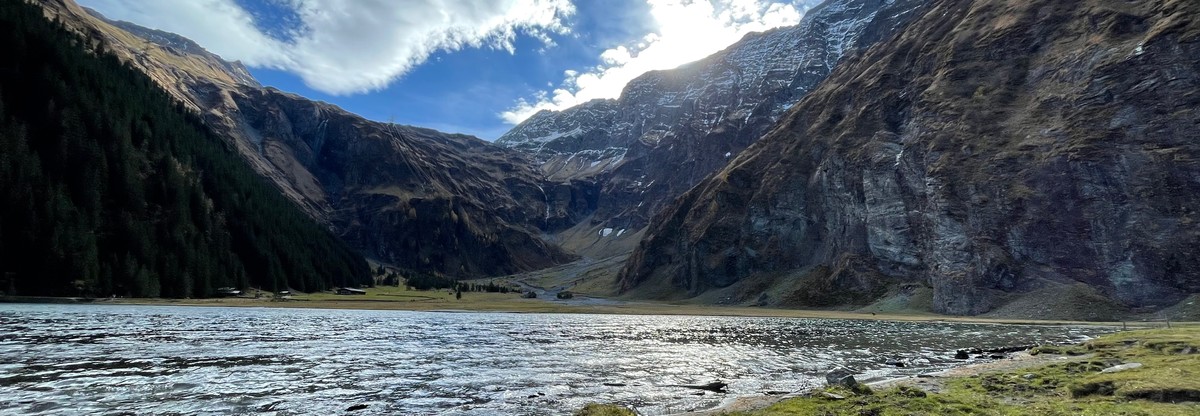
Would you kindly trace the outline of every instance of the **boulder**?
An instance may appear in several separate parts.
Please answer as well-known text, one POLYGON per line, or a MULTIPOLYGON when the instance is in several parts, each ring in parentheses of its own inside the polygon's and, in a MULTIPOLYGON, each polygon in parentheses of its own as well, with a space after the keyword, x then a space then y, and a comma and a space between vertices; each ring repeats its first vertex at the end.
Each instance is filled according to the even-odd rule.
POLYGON ((829 386, 842 386, 851 389, 853 389, 858 386, 858 382, 854 378, 853 373, 846 369, 836 369, 826 374, 826 381, 829 386))
POLYGON ((985 352, 996 354, 1006 354, 1015 352, 1026 351, 1030 350, 1036 347, 1036 345, 1021 345, 1017 346, 1008 346, 996 348, 985 350, 985 352))
POLYGON ((1142 363, 1126 363, 1106 368, 1101 371, 1101 373, 1112 373, 1124 371, 1138 368, 1142 367, 1142 363))

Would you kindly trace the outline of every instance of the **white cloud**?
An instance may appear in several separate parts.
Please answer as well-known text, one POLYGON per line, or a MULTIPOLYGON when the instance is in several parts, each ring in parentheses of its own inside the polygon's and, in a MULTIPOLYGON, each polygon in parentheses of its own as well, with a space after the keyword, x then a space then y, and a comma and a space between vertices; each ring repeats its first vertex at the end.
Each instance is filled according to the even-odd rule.
POLYGON ((658 29, 634 42, 604 50, 599 57, 602 64, 592 68, 565 71, 562 83, 555 89, 536 93, 532 100, 522 99, 517 101, 513 107, 499 115, 506 123, 517 124, 540 110, 561 110, 596 98, 617 98, 627 82, 648 71, 674 68, 683 64, 701 59, 730 45, 748 33, 797 24, 806 9, 802 0, 794 3, 778 3, 767 0, 646 0, 658 29))
POLYGON ((240 60, 249 65, 260 66, 275 65, 286 60, 286 56, 274 45, 275 41, 257 30, 250 14, 229 0, 161 1, 112 0, 79 0, 80 4, 98 10, 110 19, 131 21, 147 27, 177 33, 196 41, 211 51, 231 60, 240 60))
POLYGON ((313 89, 337 95, 367 92, 381 89, 426 60, 433 52, 458 50, 465 47, 489 47, 511 51, 518 32, 529 35, 548 45, 553 45, 550 35, 570 33, 563 20, 575 12, 570 0, 358 0, 351 2, 340 0, 267 0, 294 10, 302 25, 282 40, 265 35, 255 24, 250 14, 231 0, 81 0, 82 4, 97 9, 110 18, 130 21, 146 26, 176 33, 192 39, 225 59, 242 61, 250 66, 275 68, 296 73, 313 89))

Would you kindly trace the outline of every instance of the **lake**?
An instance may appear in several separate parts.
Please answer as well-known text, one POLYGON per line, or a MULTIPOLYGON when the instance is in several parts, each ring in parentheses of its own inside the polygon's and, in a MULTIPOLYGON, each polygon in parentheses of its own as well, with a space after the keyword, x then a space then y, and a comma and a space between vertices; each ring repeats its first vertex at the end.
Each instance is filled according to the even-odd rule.
POLYGON ((152 306, 0 304, 0 414, 100 414, 129 412, 139 414, 336 414, 355 404, 368 407, 354 414, 525 415, 569 414, 589 402, 615 402, 633 406, 645 414, 668 414, 712 407, 735 397, 774 391, 792 392, 822 385, 824 373, 841 364, 859 372, 859 381, 915 374, 962 364, 952 358, 956 349, 1081 341, 1106 329, 1079 327, 732 317, 477 313, 152 306), (677 387, 717 381, 730 383, 726 395, 677 387), (903 361, 903 369, 886 361, 903 361))

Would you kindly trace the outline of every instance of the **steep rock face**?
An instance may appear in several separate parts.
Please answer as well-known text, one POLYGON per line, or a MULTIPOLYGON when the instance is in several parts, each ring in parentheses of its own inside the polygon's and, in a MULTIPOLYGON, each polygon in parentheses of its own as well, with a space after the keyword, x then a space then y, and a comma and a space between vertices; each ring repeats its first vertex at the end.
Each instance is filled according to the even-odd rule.
POLYGON ((569 180, 575 178, 589 178, 610 170, 621 161, 628 149, 613 140, 613 126, 620 108, 616 100, 596 99, 561 112, 543 110, 497 139, 498 144, 528 153, 534 156, 548 177, 558 180, 569 180))
POLYGON ((847 62, 793 109, 775 130, 660 213, 621 274, 622 289, 657 297, 688 297, 727 287, 749 297, 770 292, 773 304, 815 306, 870 302, 898 288, 930 287, 935 312, 977 315, 997 307, 1016 295, 1050 287, 1086 285, 1111 302, 1133 308, 1168 304, 1200 290, 1200 141, 1200 3, 1184 0, 1134 2, 1076 1, 939 0, 896 38, 879 44, 847 62))
POLYGON ((93 39, 102 39, 108 49, 155 80, 188 107, 198 112, 216 132, 226 137, 252 167, 275 184, 279 190, 358 249, 373 257, 416 271, 471 277, 507 274, 546 267, 571 260, 571 256, 542 240, 543 231, 563 228, 583 218, 595 205, 594 185, 545 181, 524 153, 493 145, 472 137, 368 121, 336 107, 259 86, 240 64, 226 62, 183 37, 122 22, 111 22, 82 9, 69 0, 49 0, 43 4, 47 13, 93 39))
POLYGON ((496 143, 533 153, 543 171, 556 180, 583 179, 601 186, 596 211, 587 226, 620 229, 644 228, 651 215, 712 172, 724 166, 730 158, 765 133, 784 113, 828 74, 845 53, 867 46, 904 25, 920 8, 924 0, 832 0, 810 10, 800 25, 752 34, 717 54, 673 70, 650 72, 628 83, 619 100, 595 100, 560 112, 542 111, 499 138, 496 143))

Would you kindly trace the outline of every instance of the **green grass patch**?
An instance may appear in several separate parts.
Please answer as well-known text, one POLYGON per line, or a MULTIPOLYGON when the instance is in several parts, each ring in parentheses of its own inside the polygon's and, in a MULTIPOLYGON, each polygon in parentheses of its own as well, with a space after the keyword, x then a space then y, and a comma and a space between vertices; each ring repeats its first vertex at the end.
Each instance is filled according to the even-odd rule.
POLYGON ((856 394, 845 389, 830 389, 819 392, 811 397, 794 399, 781 402, 768 408, 745 414, 750 415, 899 415, 965 415, 986 414, 995 403, 985 397, 958 393, 932 394, 913 387, 902 386, 891 389, 867 394, 856 394))
MULTIPOLYGON (((1143 367, 1119 372, 1090 374, 1071 387, 1073 394, 1090 392, 1098 396, 1112 396, 1117 398, 1163 402, 1200 402, 1200 329, 1190 327, 1183 329, 1166 329, 1120 333, 1101 338, 1086 344, 1100 356, 1129 363, 1140 363, 1143 367)), ((1200 414, 1200 406, 1193 409, 1200 414)))
POLYGON ((989 373, 946 381, 939 393, 927 392, 914 387, 902 386, 875 392, 856 392, 838 388, 815 392, 810 396, 783 401, 765 409, 739 414, 750 416, 786 415, 1123 415, 1200 415, 1200 327, 1181 328, 1134 331, 1107 335, 1078 346, 1040 347, 1035 353, 1078 357, 1066 362, 1010 372, 989 373), (1115 372, 1104 373, 1105 368, 1137 362, 1141 367, 1115 372))
POLYGON ((587 405, 582 409, 573 414, 576 416, 636 416, 636 413, 629 409, 618 405, 592 403, 587 405))

